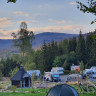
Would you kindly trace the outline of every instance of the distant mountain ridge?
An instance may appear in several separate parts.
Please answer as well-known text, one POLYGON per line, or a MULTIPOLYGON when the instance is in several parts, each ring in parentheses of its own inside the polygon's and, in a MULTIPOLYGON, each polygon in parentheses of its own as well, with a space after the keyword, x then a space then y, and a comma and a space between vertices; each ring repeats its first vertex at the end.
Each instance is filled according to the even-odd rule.
POLYGON ((63 33, 59 33, 55 32, 57 33, 49 32, 45 32, 35 35, 35 40, 33 42, 33 48, 34 48, 38 45, 39 46, 43 44, 44 40, 45 40, 46 43, 48 43, 52 41, 52 40, 57 41, 61 41, 62 40, 71 38, 76 37, 79 35, 77 34, 71 34, 63 33))
MULTIPOLYGON (((73 37, 77 37, 79 35, 77 34, 72 34, 62 33, 58 33, 46 32, 42 32, 44 33, 36 34, 35 36, 35 40, 34 40, 32 45, 34 49, 36 46, 41 46, 43 43, 45 39, 46 44, 47 43, 48 43, 52 41, 52 40, 56 41, 60 41, 64 39, 68 39, 73 37)), ((12 39, 0 39, 0 49, 6 49, 7 47, 7 49, 11 47, 12 47, 13 44, 12 39)))
MULTIPOLYGON (((79 35, 77 34, 71 34, 63 33, 59 33, 55 32, 57 33, 49 32, 42 32, 44 33, 37 34, 35 35, 35 39, 32 44, 33 49, 35 50, 39 48, 40 48, 40 45, 41 47, 45 39, 46 44, 47 43, 48 43, 52 41, 52 40, 57 41, 58 41, 58 42, 62 40, 71 38, 76 37, 79 35)), ((13 44, 12 39, 8 39, 4 40, 5 39, 0 39, 0 51, 3 50, 10 50, 11 48, 11 52, 13 48, 14 49, 12 46, 13 44)))

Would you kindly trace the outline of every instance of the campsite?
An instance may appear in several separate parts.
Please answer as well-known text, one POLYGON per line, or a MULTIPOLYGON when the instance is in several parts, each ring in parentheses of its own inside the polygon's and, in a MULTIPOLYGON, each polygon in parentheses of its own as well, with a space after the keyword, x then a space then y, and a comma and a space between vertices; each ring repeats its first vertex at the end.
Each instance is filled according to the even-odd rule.
POLYGON ((0 0, 0 57, 0 96, 96 96, 96 0, 39 0, 0 0))

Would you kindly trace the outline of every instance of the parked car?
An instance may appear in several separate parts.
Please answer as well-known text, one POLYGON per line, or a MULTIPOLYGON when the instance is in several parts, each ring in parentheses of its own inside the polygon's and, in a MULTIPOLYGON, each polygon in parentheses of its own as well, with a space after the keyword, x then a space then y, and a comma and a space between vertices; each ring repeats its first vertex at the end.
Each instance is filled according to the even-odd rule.
POLYGON ((72 74, 67 77, 67 81, 73 80, 73 81, 78 79, 78 77, 81 78, 81 75, 79 74, 72 74))
POLYGON ((60 76, 60 75, 55 73, 55 74, 50 75, 52 76, 52 81, 57 82, 61 81, 60 76))
POLYGON ((90 76, 94 79, 96 79, 96 74, 92 74, 92 76, 90 76))
POLYGON ((85 74, 83 74, 82 77, 82 79, 86 79, 87 75, 85 74))

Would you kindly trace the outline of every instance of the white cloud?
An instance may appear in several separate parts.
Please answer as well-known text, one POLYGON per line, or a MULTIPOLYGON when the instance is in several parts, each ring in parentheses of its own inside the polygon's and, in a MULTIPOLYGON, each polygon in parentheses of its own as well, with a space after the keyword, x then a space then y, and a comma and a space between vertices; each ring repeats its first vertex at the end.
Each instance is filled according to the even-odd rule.
POLYGON ((67 22, 64 20, 60 20, 48 19, 48 21, 53 23, 54 24, 65 24, 67 22))
POLYGON ((14 15, 25 16, 27 17, 30 16, 30 15, 21 11, 17 11, 13 12, 14 15))
MULTIPOLYGON (((74 33, 78 34, 80 31, 80 29, 84 30, 86 30, 86 28, 82 26, 78 25, 68 25, 64 26, 48 26, 40 28, 30 28, 30 30, 32 30, 35 34, 45 32, 56 32, 67 33, 76 34, 74 33)), ((87 31, 83 31, 85 32, 87 31)))
POLYGON ((6 17, 2 17, 4 18, 0 18, 0 27, 7 27, 12 26, 12 22, 11 19, 10 19, 6 17))
MULTIPOLYGON (((64 26, 50 26, 42 27, 36 28, 38 27, 34 28, 28 28, 29 30, 34 32, 34 34, 36 34, 44 32, 57 32, 64 33, 75 34, 79 34, 81 28, 83 34, 84 33, 88 33, 88 28, 86 26, 76 25, 66 25, 64 26)), ((0 29, 0 39, 10 39, 11 38, 12 39, 11 33, 12 34, 14 31, 15 33, 19 31, 16 29, 7 31, 2 29, 0 29)))
POLYGON ((29 21, 19 20, 21 21, 16 22, 20 24, 22 23, 20 22, 26 22, 28 25, 29 21))
POLYGON ((57 21, 55 22, 59 24, 63 24, 67 21, 63 20, 61 21, 57 21))
POLYGON ((0 39, 12 39, 11 33, 12 34, 14 31, 15 33, 19 30, 16 29, 8 31, 4 30, 5 29, 0 29, 0 39))
POLYGON ((73 1, 68 4, 72 5, 76 5, 76 2, 73 1))

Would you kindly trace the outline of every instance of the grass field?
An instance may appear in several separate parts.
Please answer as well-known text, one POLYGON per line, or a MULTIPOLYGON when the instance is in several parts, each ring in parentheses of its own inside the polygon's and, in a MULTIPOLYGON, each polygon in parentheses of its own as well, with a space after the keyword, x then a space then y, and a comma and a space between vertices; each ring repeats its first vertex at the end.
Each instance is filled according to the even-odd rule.
MULTIPOLYGON (((45 91, 44 93, 33 93, 35 94, 31 93, 0 93, 0 96, 46 96, 46 95, 45 91)), ((79 96, 96 96, 96 95, 90 94, 86 94, 88 93, 84 94, 79 94, 79 96)))
MULTIPOLYGON (((42 88, 38 89, 34 89, 35 93, 31 93, 31 90, 33 89, 29 89, 25 88, 26 89, 19 89, 15 90, 20 92, 18 93, 19 92, 11 93, 13 92, 7 93, 0 93, 0 96, 46 96, 48 91, 50 90, 48 89, 44 89, 42 88)), ((96 96, 96 95, 89 93, 88 94, 86 93, 82 94, 79 94, 79 96, 96 96)))

